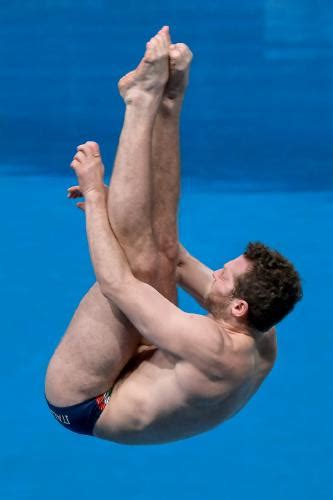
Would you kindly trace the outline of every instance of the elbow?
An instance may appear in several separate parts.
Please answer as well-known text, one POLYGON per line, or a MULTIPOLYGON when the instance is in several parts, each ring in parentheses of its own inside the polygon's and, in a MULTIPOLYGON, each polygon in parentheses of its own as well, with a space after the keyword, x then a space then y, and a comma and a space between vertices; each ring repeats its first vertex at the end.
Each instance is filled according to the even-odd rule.
POLYGON ((114 287, 109 283, 105 281, 101 281, 97 280, 99 285, 100 290, 103 296, 109 300, 113 300, 114 294, 114 287))
POLYGON ((110 281, 97 279, 102 295, 110 301, 112 301, 117 304, 124 294, 129 286, 133 284, 133 280, 135 280, 134 276, 130 274, 125 276, 121 279, 110 282, 110 281))
POLYGON ((123 288, 123 284, 120 282, 111 282, 104 280, 99 280, 97 279, 99 286, 101 292, 104 297, 111 301, 114 301, 119 294, 122 288, 123 288))

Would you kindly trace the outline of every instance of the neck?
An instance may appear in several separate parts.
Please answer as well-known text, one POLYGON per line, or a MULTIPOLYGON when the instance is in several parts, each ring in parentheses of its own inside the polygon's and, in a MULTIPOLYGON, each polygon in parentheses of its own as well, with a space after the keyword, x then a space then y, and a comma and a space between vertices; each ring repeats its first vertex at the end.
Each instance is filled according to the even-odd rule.
POLYGON ((254 339, 254 340, 258 340, 264 333, 248 327, 245 324, 233 319, 228 319, 217 317, 214 314, 210 313, 207 315, 212 318, 223 330, 231 334, 240 334, 245 335, 254 339))

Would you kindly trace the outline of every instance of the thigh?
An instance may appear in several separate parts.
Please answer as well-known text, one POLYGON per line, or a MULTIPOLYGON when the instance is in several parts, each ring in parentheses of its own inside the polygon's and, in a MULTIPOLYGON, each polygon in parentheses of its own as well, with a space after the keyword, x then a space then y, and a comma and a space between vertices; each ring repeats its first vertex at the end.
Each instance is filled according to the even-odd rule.
POLYGON ((50 402, 57 406, 66 406, 77 403, 95 396, 107 390, 112 386, 122 370, 129 360, 136 352, 141 338, 139 334, 118 308, 103 296, 96 282, 81 301, 71 321, 65 334, 50 361, 46 377, 46 395, 50 402))

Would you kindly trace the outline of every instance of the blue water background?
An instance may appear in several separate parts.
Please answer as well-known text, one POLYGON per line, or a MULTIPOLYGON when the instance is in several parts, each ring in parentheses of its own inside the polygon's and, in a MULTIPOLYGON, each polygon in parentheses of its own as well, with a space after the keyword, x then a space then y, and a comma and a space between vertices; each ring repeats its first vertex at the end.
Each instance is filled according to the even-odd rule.
MULTIPOLYGON (((2 382, 0 476, 0 498, 13 499, 87 500, 97 496, 120 499, 227 500, 332 499, 332 478, 332 326, 333 142, 333 5, 327 1, 293 0, 214 1, 116 2, 103 0, 53 1, 0 2, 0 197, 2 204, 0 286, 2 321, 1 378, 2 382), (278 327, 279 357, 275 368, 256 396, 235 419, 214 430, 191 439, 162 446, 142 447, 121 446, 71 434, 55 423, 43 402, 43 381, 48 359, 63 333, 80 298, 94 280, 86 243, 83 215, 66 198, 66 188, 75 181, 68 167, 75 145, 90 138, 99 141, 110 173, 124 110, 116 88, 117 79, 136 65, 147 41, 162 24, 170 24, 175 41, 186 41, 196 55, 182 121, 183 180, 180 213, 180 238, 193 254, 215 269, 241 253, 249 240, 260 240, 282 252, 294 262, 303 279, 304 299, 278 327)), ((200 311, 199 307, 183 293, 180 305, 186 310, 200 311)))

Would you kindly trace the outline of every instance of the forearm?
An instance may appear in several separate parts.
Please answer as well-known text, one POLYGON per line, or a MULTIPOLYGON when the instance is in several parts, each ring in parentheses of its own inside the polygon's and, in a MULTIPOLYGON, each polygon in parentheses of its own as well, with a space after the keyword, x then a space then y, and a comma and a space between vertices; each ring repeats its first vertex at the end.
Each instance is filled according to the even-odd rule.
POLYGON ((102 289, 110 292, 118 289, 121 284, 133 278, 127 259, 113 232, 108 218, 105 192, 100 191, 94 192, 86 194, 86 203, 85 207, 87 236, 89 245, 90 254, 97 281, 102 289))
POLYGON ((170 339, 169 327, 174 333, 179 320, 184 314, 177 307, 162 296, 152 287, 136 279, 132 273, 124 253, 113 232, 108 219, 105 193, 99 192, 85 194, 86 206, 85 210, 87 234, 91 258, 97 280, 104 296, 116 304, 119 308, 143 336, 151 343, 165 349, 174 349, 178 339, 170 339), (161 318, 167 318, 163 323, 167 328, 167 335, 161 327, 161 318))
POLYGON ((206 307, 206 299, 210 289, 212 281, 212 270, 190 254, 179 242, 179 258, 176 276, 177 284, 196 299, 203 307, 206 307))
POLYGON ((186 279, 187 269, 192 268, 194 263, 200 264, 198 260, 193 257, 185 248, 179 241, 178 243, 178 259, 176 275, 177 282, 181 287, 186 279))

